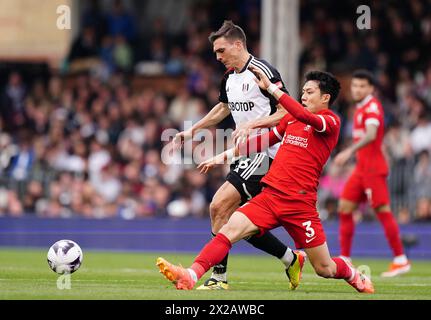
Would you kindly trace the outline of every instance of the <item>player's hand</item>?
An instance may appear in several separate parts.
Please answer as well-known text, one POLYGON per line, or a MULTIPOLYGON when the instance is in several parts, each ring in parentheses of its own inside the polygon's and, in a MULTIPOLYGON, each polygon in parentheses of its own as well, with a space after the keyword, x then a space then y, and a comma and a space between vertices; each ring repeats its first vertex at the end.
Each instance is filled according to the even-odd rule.
POLYGON ((334 163, 339 166, 343 166, 351 157, 353 153, 351 150, 351 149, 348 148, 339 153, 334 159, 334 163))
POLYGON ((234 130, 232 134, 232 138, 234 145, 237 145, 246 141, 246 140, 251 133, 253 129, 254 128, 252 123, 251 122, 247 122, 240 125, 234 130))
POLYGON ((200 173, 206 173, 217 165, 219 165, 224 164, 224 163, 226 159, 225 152, 222 153, 203 162, 199 164, 197 168, 200 170, 200 173))
POLYGON ((253 72, 256 77, 255 81, 262 90, 266 90, 271 84, 271 82, 270 80, 260 69, 250 65, 249 68, 250 71, 253 72))
POLYGON ((191 130, 188 130, 177 133, 176 135, 172 141, 172 149, 174 150, 178 150, 182 148, 186 140, 188 140, 192 138, 192 132, 191 130))

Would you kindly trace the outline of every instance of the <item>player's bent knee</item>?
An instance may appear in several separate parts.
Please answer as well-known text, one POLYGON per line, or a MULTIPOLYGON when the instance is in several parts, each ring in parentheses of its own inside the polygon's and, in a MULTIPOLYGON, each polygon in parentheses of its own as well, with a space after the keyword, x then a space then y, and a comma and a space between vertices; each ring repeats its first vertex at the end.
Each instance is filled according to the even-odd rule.
POLYGON ((223 203, 220 201, 215 201, 213 200, 210 204, 209 208, 212 221, 216 221, 225 218, 223 217, 229 213, 225 212, 223 203))
POLYGON ((350 214, 355 210, 357 205, 354 203, 353 202, 342 199, 339 201, 338 208, 338 212, 341 214, 350 214))
POLYGON ((209 206, 209 209, 212 216, 214 212, 215 213, 219 211, 220 211, 221 207, 221 205, 218 201, 212 200, 209 206))
POLYGON ((222 233, 231 240, 232 243, 236 242, 248 236, 255 234, 259 230, 245 215, 240 212, 234 212, 234 213, 226 224, 218 231, 222 233))
POLYGON ((209 208, 210 210, 210 215, 212 223, 213 224, 219 224, 220 226, 226 223, 229 219, 233 212, 233 208, 237 209, 236 208, 230 201, 226 200, 227 201, 213 200, 210 204, 209 208))
POLYGON ((374 209, 376 213, 383 212, 390 212, 391 210, 390 205, 386 204, 382 205, 378 205, 374 207, 374 209))

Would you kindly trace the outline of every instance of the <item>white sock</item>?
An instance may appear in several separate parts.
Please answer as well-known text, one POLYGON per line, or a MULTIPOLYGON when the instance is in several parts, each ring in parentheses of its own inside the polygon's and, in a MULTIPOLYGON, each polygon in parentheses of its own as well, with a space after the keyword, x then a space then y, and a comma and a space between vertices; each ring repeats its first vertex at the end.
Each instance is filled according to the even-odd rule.
POLYGON ((348 262, 352 263, 352 259, 349 257, 340 255, 339 257, 345 261, 348 262))
POLYGON ((394 257, 393 262, 396 264, 405 264, 409 261, 408 260, 405 254, 394 257))
POLYGON ((218 273, 214 273, 214 271, 211 275, 211 279, 212 278, 218 281, 227 282, 227 273, 221 273, 223 274, 218 273))
POLYGON ((358 271, 350 266, 347 266, 350 268, 351 272, 351 277, 346 280, 350 282, 351 281, 352 281, 356 274, 357 271, 358 273, 358 271))
POLYGON ((198 281, 197 275, 194 270, 193 270, 189 268, 187 270, 196 284, 197 280, 198 281))
POLYGON ((286 267, 287 269, 291 264, 293 260, 294 256, 294 255, 291 249, 289 248, 288 247, 283 257, 280 259, 286 267))

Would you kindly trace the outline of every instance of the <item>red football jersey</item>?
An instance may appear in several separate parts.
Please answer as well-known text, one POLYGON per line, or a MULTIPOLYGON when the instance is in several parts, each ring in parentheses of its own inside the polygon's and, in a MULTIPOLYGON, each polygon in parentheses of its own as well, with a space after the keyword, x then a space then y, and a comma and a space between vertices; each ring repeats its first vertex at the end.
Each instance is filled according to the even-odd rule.
POLYGON ((316 114, 321 120, 319 127, 321 130, 319 131, 311 126, 297 120, 292 116, 288 114, 281 121, 278 126, 273 129, 274 134, 281 140, 281 145, 271 166, 266 176, 262 179, 262 183, 270 186, 286 194, 293 195, 301 194, 304 199, 317 200, 317 188, 322 170, 330 155, 337 143, 340 130, 340 120, 338 116, 330 110, 322 110, 316 114))
POLYGON ((388 166, 382 150, 382 144, 384 136, 384 112, 380 102, 373 96, 369 95, 361 102, 357 104, 354 116, 353 131, 353 139, 355 143, 364 136, 367 123, 368 124, 373 124, 378 126, 377 135, 374 141, 373 141, 364 147, 358 150, 356 154, 357 163, 356 168, 360 173, 367 174, 375 174, 379 175, 388 173, 388 166))

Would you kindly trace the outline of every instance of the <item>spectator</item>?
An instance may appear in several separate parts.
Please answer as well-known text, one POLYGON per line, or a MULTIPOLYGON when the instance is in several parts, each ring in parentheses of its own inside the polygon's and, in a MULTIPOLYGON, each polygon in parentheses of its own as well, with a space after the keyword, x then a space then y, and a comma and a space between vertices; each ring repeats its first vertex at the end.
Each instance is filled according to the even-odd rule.
POLYGON ((10 135, 7 133, 2 132, 4 133, 0 133, 0 174, 4 174, 5 171, 6 173, 6 169, 10 166, 11 160, 18 152, 18 147, 14 144, 12 143, 12 139, 10 135))
POLYGON ((1 102, 0 114, 4 121, 4 129, 7 131, 14 130, 20 127, 24 124, 25 119, 24 108, 24 104, 27 93, 27 91, 22 79, 21 75, 17 72, 11 72, 9 76, 8 82, 0 94, 0 104, 1 102))
POLYGON ((42 200, 44 195, 43 192, 43 186, 41 182, 36 180, 32 180, 27 184, 27 188, 26 193, 23 200, 23 208, 25 212, 30 213, 35 213, 37 210, 38 205, 40 205, 40 201, 42 200))
MULTIPOLYGON (((112 37, 108 35, 107 35, 102 38, 102 41, 100 55, 101 59, 107 72, 107 76, 106 79, 109 79, 109 76, 115 71, 116 67, 116 60, 114 56, 115 48, 114 41, 112 37)), ((120 53, 120 57, 121 59, 121 55, 120 53)))
POLYGON ((400 123, 396 120, 387 128, 384 140, 384 144, 387 152, 390 158, 392 165, 402 162, 408 158, 411 154, 410 149, 410 132, 406 129, 402 127, 400 123))
POLYGON ((112 163, 107 163, 102 167, 101 171, 97 174, 93 175, 91 182, 92 185, 97 194, 100 196, 100 200, 98 202, 101 206, 110 204, 115 203, 120 194, 121 190, 121 184, 118 178, 118 169, 116 165, 112 163))
POLYGON ((116 69, 118 69, 122 71, 130 71, 132 67, 133 59, 132 50, 128 43, 127 44, 125 37, 120 34, 115 37, 115 44, 113 50, 113 56, 116 69))
POLYGON ((431 220, 431 166, 430 153, 428 150, 424 150, 419 153, 418 157, 418 161, 416 166, 414 170, 415 190, 415 194, 417 201, 416 218, 420 220, 431 220))
POLYGON ((165 72, 169 75, 176 76, 184 73, 185 68, 184 59, 181 48, 178 46, 174 46, 170 51, 165 67, 165 72))
POLYGON ((27 132, 23 131, 19 140, 18 150, 17 154, 12 157, 10 164, 9 172, 11 177, 16 180, 20 181, 24 180, 28 178, 31 172, 34 161, 35 156, 34 151, 31 140, 27 132))
POLYGON ((100 7, 100 0, 92 0, 87 3, 89 3, 87 8, 84 12, 81 18, 81 22, 84 27, 90 27, 95 29, 96 40, 98 44, 107 32, 107 18, 105 14, 100 7))
POLYGON ((424 111, 419 117, 416 127, 412 130, 410 140, 411 147, 414 154, 417 155, 422 151, 425 150, 431 151, 431 123, 427 114, 424 111))
POLYGON ((128 13, 124 7, 122 0, 115 0, 113 6, 112 13, 109 14, 107 18, 108 28, 109 34, 114 37, 118 36, 122 36, 129 42, 134 40, 136 36, 136 30, 135 26, 134 19, 130 13, 128 13))
POLYGON ((319 186, 320 186, 318 196, 320 207, 320 215, 323 220, 335 218, 337 217, 337 202, 340 197, 343 187, 348 178, 350 169, 338 166, 333 163, 330 163, 327 172, 321 179, 319 186))
POLYGON ((99 56, 99 48, 96 39, 95 31, 93 27, 88 26, 83 29, 82 33, 78 37, 73 43, 68 56, 67 61, 72 62, 78 59, 89 58, 95 58, 99 56))
POLYGON ((12 217, 18 217, 22 216, 24 212, 23 207, 15 191, 9 190, 3 187, 0 187, 0 216, 7 214, 11 216, 12 217))

